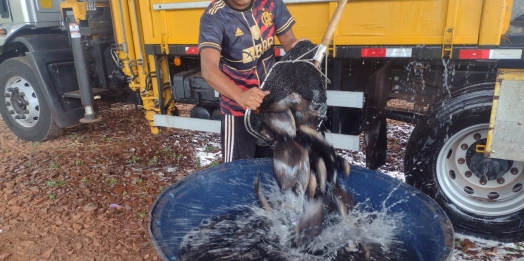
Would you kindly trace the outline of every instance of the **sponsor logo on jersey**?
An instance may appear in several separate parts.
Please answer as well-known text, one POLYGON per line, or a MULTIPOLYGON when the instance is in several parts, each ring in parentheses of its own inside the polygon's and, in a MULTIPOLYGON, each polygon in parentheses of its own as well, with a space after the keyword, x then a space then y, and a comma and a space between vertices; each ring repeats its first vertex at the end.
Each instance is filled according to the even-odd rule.
POLYGON ((274 41, 273 37, 269 37, 269 38, 262 40, 262 42, 252 47, 247 48, 242 51, 242 55, 243 59, 242 58, 243 63, 247 63, 252 62, 256 59, 260 58, 264 52, 268 50, 274 45, 274 41))
POLYGON ((241 29, 237 27, 235 35, 235 36, 239 37, 237 36, 242 36, 244 34, 241 29))

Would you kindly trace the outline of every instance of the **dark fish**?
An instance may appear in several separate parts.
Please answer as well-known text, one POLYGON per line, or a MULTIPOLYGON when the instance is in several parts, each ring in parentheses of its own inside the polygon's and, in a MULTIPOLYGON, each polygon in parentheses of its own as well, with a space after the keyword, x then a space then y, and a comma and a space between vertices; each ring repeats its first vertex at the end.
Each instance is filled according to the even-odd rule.
POLYGON ((294 118, 292 113, 289 109, 282 112, 269 112, 265 113, 265 119, 266 123, 269 127, 277 136, 282 137, 292 138, 296 136, 296 127, 294 118))
POLYGON ((300 134, 299 137, 303 140, 302 143, 308 144, 315 153, 324 160, 326 168, 327 181, 332 182, 336 180, 338 172, 342 173, 347 177, 350 171, 350 164, 343 158, 337 155, 332 145, 327 141, 323 135, 314 129, 308 126, 300 125, 298 128, 300 134))
POLYGON ((324 136, 314 129, 310 127, 301 124, 298 128, 300 136, 298 136, 303 144, 307 144, 310 151, 314 151, 315 154, 322 158, 325 164, 326 168, 326 178, 328 182, 333 182, 336 178, 336 173, 337 171, 335 162, 336 158, 335 150, 332 145, 328 143, 324 136))
POLYGON ((310 177, 309 186, 308 184, 308 189, 307 193, 308 199, 312 199, 314 198, 317 187, 318 186, 316 176, 314 173, 311 173, 310 177))
POLYGON ((306 99, 301 99, 299 103, 294 107, 294 111, 295 119, 298 125, 306 125, 313 124, 317 120, 325 118, 327 110, 327 105, 318 107, 313 105, 312 102, 306 99))
POLYGON ((350 211, 354 209, 355 203, 354 197, 342 189, 338 184, 334 184, 333 187, 332 196, 337 208, 340 213, 344 218, 348 216, 348 211, 350 211))
POLYGON ((275 141, 276 139, 275 135, 271 130, 266 127, 263 127, 259 133, 269 141, 275 141))
POLYGON ((350 170, 350 166, 349 162, 348 162, 343 158, 337 155, 336 158, 337 166, 337 170, 343 173, 345 177, 349 176, 350 170))
POLYGON ((327 171, 326 166, 323 159, 322 158, 318 158, 316 166, 316 173, 318 177, 319 183, 319 188, 322 193, 325 193, 326 187, 327 171))
POLYGON ((298 94, 294 92, 284 98, 276 102, 269 104, 265 110, 267 112, 283 112, 291 108, 293 108, 303 100, 301 96, 301 95, 298 94))
POLYGON ((280 139, 275 146, 273 161, 273 168, 274 176, 281 190, 286 190, 291 189, 296 186, 299 181, 303 185, 305 175, 309 175, 309 156, 307 151, 295 141, 290 139, 288 140, 280 139))
POLYGON ((259 177, 258 175, 255 179, 254 186, 254 191, 260 205, 267 211, 271 213, 272 211, 269 203, 267 199, 264 195, 260 189, 259 177))
POLYGON ((304 204, 303 212, 299 220, 298 224, 296 228, 296 234, 295 243, 298 247, 303 246, 311 242, 314 238, 320 234, 322 230, 323 216, 323 202, 322 198, 316 198, 311 200, 307 200, 304 204))

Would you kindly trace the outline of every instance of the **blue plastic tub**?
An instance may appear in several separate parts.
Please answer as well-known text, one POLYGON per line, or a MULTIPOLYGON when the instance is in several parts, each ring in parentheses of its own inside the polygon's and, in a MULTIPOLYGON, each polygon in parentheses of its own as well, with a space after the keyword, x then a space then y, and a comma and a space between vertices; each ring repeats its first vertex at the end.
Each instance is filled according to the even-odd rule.
MULTIPOLYGON (((256 200, 253 190, 253 181, 258 173, 272 173, 272 159, 251 159, 216 165, 193 174, 166 189, 156 201, 151 211, 150 226, 150 233, 157 251, 164 260, 178 260, 178 253, 180 244, 183 238, 190 230, 199 226, 203 220, 213 215, 220 215, 237 205, 253 204, 256 200)), ((384 201, 395 202, 405 199, 388 210, 392 213, 403 212, 402 225, 403 229, 397 236, 407 250, 402 259, 408 261, 422 260, 426 261, 449 260, 454 246, 454 233, 451 223, 442 209, 428 196, 408 185, 387 175, 357 166, 351 166, 351 174, 346 178, 339 175, 339 181, 346 190, 354 193, 357 203, 368 199, 367 205, 371 208, 380 209, 384 201)), ((268 182, 267 178, 273 175, 261 175, 261 185, 268 182)))

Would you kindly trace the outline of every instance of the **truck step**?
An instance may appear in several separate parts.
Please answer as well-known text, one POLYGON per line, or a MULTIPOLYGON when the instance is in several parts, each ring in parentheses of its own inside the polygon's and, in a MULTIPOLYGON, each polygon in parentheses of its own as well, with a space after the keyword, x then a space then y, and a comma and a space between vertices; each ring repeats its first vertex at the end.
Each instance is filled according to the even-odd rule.
MULTIPOLYGON (((75 90, 75 91, 68 92, 63 94, 62 96, 64 97, 71 98, 76 98, 80 99, 81 97, 80 91, 79 90, 75 90)), ((110 90, 108 89, 96 88, 92 88, 93 96, 100 95, 110 92, 110 90)))

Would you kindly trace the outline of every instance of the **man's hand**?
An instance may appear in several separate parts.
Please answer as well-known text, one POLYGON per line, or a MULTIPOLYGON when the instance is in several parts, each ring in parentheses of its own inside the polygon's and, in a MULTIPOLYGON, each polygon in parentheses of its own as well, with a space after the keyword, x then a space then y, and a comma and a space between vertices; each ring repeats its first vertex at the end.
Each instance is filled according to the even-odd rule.
POLYGON ((254 87, 242 93, 237 101, 237 102, 241 107, 245 109, 249 109, 254 111, 258 109, 264 98, 268 93, 269 95, 269 91, 264 91, 258 88, 254 87))

